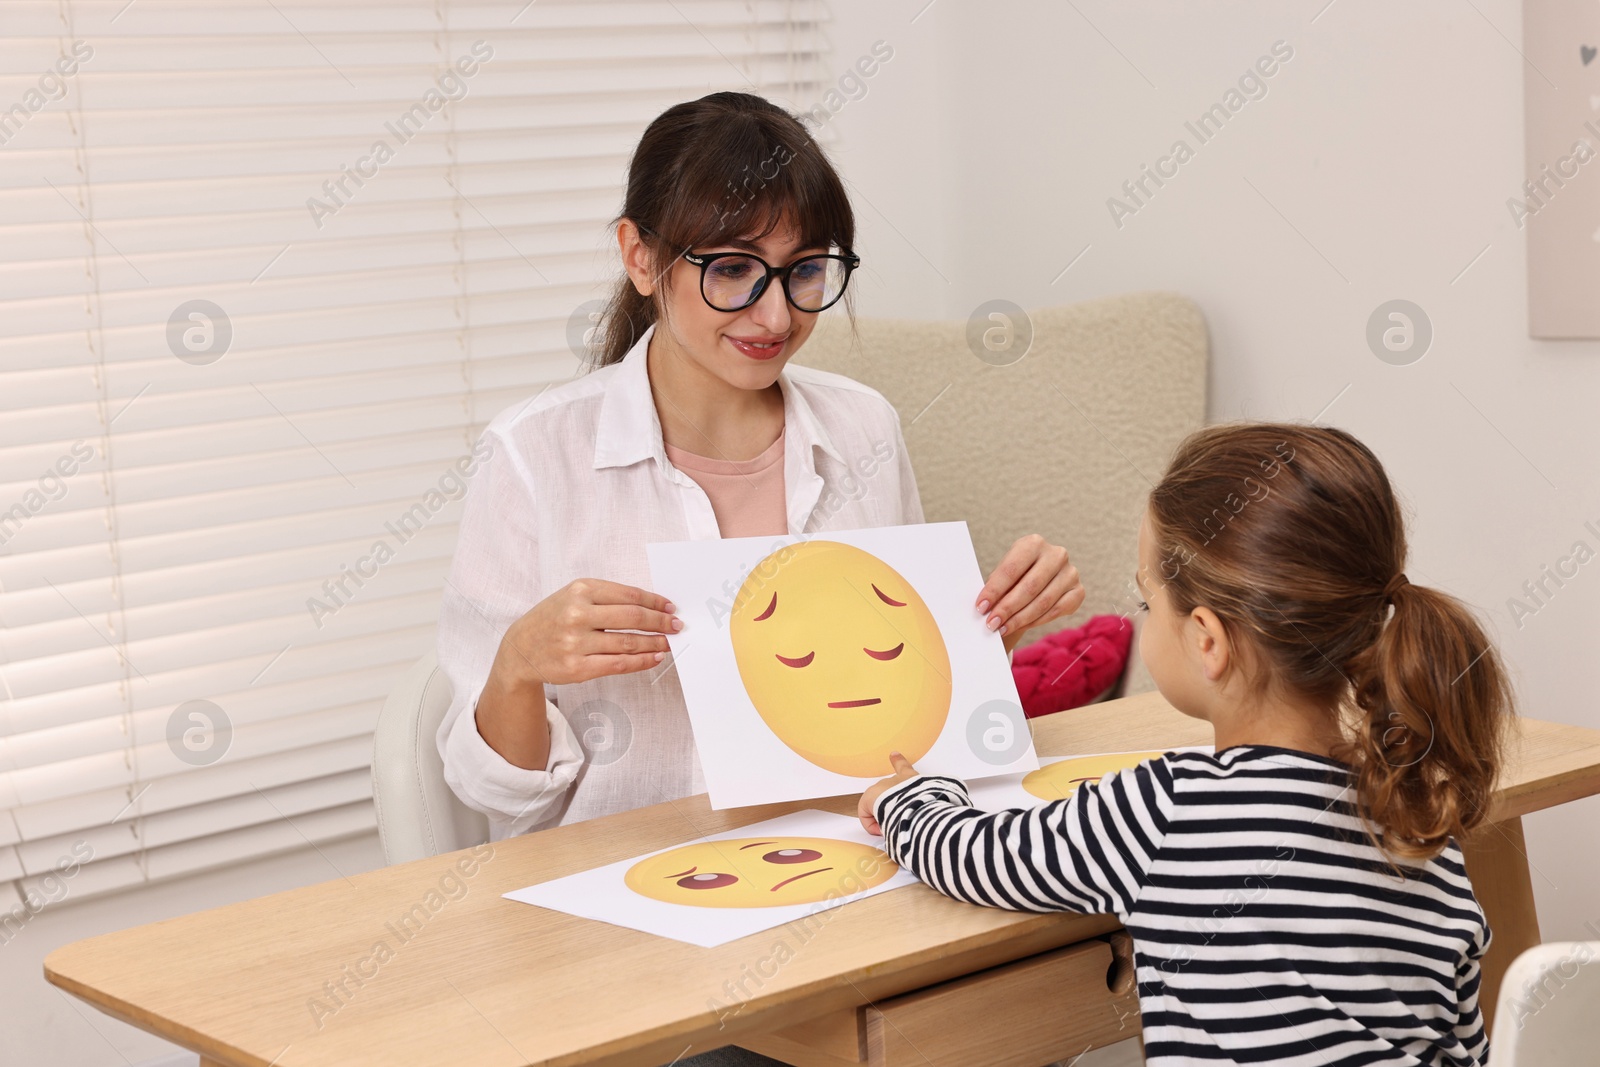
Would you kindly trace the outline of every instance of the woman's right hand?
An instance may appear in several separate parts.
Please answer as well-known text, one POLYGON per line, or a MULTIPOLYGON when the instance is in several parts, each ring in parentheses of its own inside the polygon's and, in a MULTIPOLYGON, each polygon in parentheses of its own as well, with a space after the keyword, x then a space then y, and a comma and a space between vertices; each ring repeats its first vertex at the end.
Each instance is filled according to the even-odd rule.
POLYGON ((679 632, 684 624, 673 613, 675 606, 665 598, 641 588, 600 579, 578 578, 543 600, 513 623, 501 641, 494 669, 525 684, 570 684, 604 676, 650 669, 660 663, 669 647, 665 634, 679 632), (636 630, 644 633, 622 633, 617 630, 636 630))
POLYGON ((475 724, 484 741, 510 763, 526 769, 544 770, 549 762, 550 734, 545 713, 545 683, 559 685, 652 668, 661 662, 668 647, 664 634, 677 632, 684 624, 672 614, 674 606, 664 598, 640 588, 598 579, 577 579, 535 605, 509 627, 499 646, 491 671, 476 705, 475 724), (617 633, 619 629, 638 630, 645 633, 617 633))

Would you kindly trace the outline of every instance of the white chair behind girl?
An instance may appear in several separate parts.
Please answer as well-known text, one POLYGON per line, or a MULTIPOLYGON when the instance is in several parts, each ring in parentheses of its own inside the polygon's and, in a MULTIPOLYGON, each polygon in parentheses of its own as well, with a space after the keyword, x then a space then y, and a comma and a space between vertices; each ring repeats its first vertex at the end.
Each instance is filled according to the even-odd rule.
POLYGON ((1489 1067, 1588 1067, 1600 1060, 1600 942, 1566 942, 1539 945, 1521 954, 1509 967, 1501 983, 1495 1013, 1489 1067))

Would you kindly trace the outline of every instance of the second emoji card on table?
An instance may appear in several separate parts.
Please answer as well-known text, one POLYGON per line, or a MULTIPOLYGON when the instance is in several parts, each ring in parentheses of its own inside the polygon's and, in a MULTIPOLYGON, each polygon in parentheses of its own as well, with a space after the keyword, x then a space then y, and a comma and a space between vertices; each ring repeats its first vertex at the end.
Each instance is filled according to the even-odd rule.
POLYGON ((1037 769, 1038 763, 1002 639, 974 606, 983 581, 965 521, 803 534, 648 544, 653 591, 673 601, 685 628, 669 638, 713 809, 854 793, 891 772, 888 753, 899 750, 923 772, 972 779, 1037 769))

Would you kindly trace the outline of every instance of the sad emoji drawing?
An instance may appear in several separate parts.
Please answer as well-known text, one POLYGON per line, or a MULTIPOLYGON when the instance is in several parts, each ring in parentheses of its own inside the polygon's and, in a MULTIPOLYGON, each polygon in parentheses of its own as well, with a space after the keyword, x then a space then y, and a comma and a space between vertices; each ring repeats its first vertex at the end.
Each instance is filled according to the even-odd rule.
POLYGON ((887 774, 889 751, 898 751, 914 762, 925 755, 944 728, 951 702, 951 670, 948 652, 932 613, 915 589, 891 567, 868 552, 843 543, 818 540, 789 545, 769 555, 750 572, 735 598, 730 631, 738 671, 754 707, 776 736, 798 755, 827 770, 854 777, 875 777, 887 774))
POLYGON ((900 869, 884 852, 871 846, 838 839, 782 836, 761 838, 734 838, 688 844, 641 860, 627 870, 623 880, 629 889, 657 901, 703 907, 750 908, 817 903, 833 897, 847 897, 885 883, 900 869))
POLYGON ((1027 774, 1020 783, 1027 792, 1048 801, 1065 799, 1086 782, 1099 782, 1107 773, 1118 772, 1133 767, 1147 759, 1154 759, 1164 754, 1160 750, 1079 757, 1054 762, 1027 774))

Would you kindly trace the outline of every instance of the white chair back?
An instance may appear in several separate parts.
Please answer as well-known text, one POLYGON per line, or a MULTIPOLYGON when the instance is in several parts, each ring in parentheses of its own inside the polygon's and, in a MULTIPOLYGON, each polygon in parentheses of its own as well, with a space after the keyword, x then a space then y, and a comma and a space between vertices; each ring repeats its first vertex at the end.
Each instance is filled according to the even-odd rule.
POLYGON ((1558 942, 1536 946, 1517 956, 1502 979, 1495 1011, 1489 1067, 1589 1067, 1600 1062, 1600 942, 1558 942))
POLYGON ((389 694, 375 727, 372 772, 374 799, 381 842, 387 864, 402 863, 472 846, 488 841, 488 818, 462 805, 444 780, 442 759, 437 748, 436 735, 450 702, 450 686, 431 651, 410 667, 389 694))

